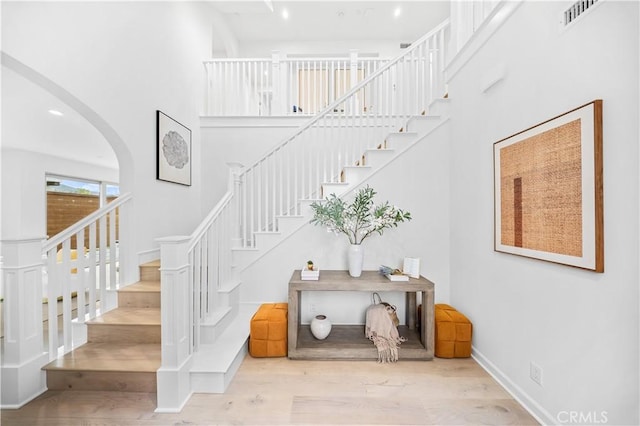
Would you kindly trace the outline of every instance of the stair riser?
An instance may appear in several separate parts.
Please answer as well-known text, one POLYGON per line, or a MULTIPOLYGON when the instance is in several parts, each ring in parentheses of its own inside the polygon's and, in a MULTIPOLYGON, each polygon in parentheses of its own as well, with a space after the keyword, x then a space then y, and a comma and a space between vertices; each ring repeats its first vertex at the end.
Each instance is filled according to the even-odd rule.
POLYGON ((160 271, 158 265, 153 264, 149 265, 140 265, 139 269, 140 271, 140 281, 160 281, 160 271))
POLYGON ((205 324, 200 327, 201 336, 200 336, 202 344, 213 344, 216 340, 232 322, 235 317, 231 312, 223 317, 215 324, 205 324))
POLYGON ((352 184, 356 184, 362 181, 368 177, 371 173, 372 168, 368 167, 348 167, 350 168, 345 168, 344 172, 344 176, 345 182, 352 184))
POLYGON ((297 230, 309 221, 303 216, 293 216, 289 217, 285 216, 279 216, 278 219, 278 226, 279 232, 286 236, 297 230))
POLYGON ((240 296, 239 292, 240 288, 239 286, 229 291, 219 291, 219 300, 220 306, 226 306, 234 308, 238 306, 240 296))
POLYGON ((340 183, 322 183, 322 197, 325 198, 332 194, 339 196, 346 192, 350 188, 350 184, 340 183))
POLYGON ((233 361, 228 367, 227 371, 213 372, 192 372, 190 376, 193 392, 206 393, 224 393, 227 389, 240 366, 241 363, 248 353, 248 344, 244 344, 240 348, 233 361))
POLYGON ((410 133, 398 133, 389 135, 386 139, 386 145, 385 143, 387 149, 396 149, 403 150, 416 140, 417 136, 414 132, 410 133))
POLYGON ((104 391, 135 392, 142 392, 155 393, 157 389, 156 378, 156 372, 137 372, 133 371, 123 372, 76 371, 62 371, 47 371, 47 386, 48 390, 81 390, 104 391))
POLYGON ((93 324, 89 324, 88 329, 88 342, 96 342, 133 343, 161 343, 161 325, 135 325, 93 324))
POLYGON ((118 307, 123 307, 155 308, 161 308, 161 297, 159 292, 118 292, 118 307))

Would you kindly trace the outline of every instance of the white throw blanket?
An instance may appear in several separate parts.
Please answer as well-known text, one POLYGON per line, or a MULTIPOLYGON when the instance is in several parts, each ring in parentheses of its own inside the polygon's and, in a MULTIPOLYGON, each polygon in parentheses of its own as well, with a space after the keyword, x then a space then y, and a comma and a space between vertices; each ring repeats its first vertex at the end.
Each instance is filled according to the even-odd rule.
POLYGON ((396 362, 398 359, 398 346, 407 339, 400 336, 396 327, 391 318, 390 314, 393 309, 382 304, 374 304, 369 307, 366 312, 365 336, 374 343, 378 351, 378 361, 382 363, 389 362, 396 362))

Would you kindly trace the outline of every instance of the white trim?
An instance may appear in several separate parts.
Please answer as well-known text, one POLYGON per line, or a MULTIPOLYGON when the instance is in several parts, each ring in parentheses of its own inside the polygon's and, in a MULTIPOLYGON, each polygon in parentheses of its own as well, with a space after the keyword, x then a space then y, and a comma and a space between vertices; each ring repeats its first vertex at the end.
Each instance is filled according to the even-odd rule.
POLYGON ((144 251, 138 252, 137 257, 138 255, 138 265, 140 265, 154 261, 156 261, 160 259, 160 249, 158 248, 154 248, 156 249, 152 249, 144 251))
POLYGON ((552 416, 537 402, 486 357, 472 345, 472 358, 494 379, 519 403, 541 424, 557 424, 557 420, 552 416))
POLYGON ((466 43, 454 56, 445 67, 445 82, 448 83, 481 48, 506 21, 509 16, 525 1, 522 0, 513 0, 509 1, 503 1, 497 6, 493 10, 487 18, 473 34, 466 43))

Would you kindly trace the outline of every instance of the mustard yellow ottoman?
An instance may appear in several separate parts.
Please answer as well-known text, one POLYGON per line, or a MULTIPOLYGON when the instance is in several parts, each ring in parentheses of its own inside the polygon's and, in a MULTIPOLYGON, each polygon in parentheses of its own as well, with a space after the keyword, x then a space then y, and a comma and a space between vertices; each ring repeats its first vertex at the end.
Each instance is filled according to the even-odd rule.
POLYGON ((286 357, 288 345, 287 334, 288 303, 272 303, 270 304, 262 304, 252 318, 250 325, 249 352, 252 357, 286 357))
POLYGON ((466 358, 471 356, 472 324, 464 315, 449 305, 445 304, 435 304, 435 356, 442 358, 466 358))

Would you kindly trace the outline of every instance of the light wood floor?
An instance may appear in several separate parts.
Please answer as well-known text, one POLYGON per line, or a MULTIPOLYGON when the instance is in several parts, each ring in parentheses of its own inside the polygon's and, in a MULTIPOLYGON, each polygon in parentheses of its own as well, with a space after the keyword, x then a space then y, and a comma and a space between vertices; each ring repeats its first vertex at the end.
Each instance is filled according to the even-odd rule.
POLYGON ((432 361, 403 361, 393 364, 378 364, 372 361, 293 361, 286 358, 258 359, 247 356, 225 394, 194 394, 179 414, 155 414, 156 394, 150 393, 100 392, 96 391, 50 391, 18 410, 2 410, 0 422, 3 426, 16 425, 229 425, 322 425, 533 425, 538 423, 472 359, 436 359, 432 361))

